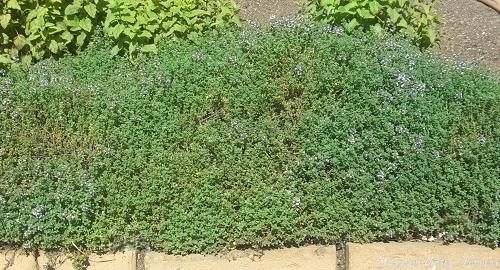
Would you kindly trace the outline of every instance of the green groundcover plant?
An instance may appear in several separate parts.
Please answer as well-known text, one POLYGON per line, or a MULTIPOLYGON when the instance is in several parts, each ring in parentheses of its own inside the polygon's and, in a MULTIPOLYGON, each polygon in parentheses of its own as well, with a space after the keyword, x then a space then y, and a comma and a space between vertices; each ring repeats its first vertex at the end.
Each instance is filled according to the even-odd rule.
POLYGON ((229 31, 201 39, 198 46, 186 41, 159 42, 158 54, 140 58, 134 63, 109 53, 114 42, 104 40, 97 42, 78 56, 42 61, 25 71, 11 70, 0 75, 0 244, 49 249, 68 248, 74 244, 82 249, 105 250, 125 246, 156 249, 172 253, 215 252, 229 246, 249 246, 266 247, 347 241, 403 240, 441 234, 446 242, 465 241, 498 247, 500 238, 500 128, 498 124, 500 105, 500 80, 498 75, 469 65, 445 62, 396 37, 380 37, 367 33, 346 34, 336 28, 284 21, 265 31, 251 28, 235 32, 229 31))

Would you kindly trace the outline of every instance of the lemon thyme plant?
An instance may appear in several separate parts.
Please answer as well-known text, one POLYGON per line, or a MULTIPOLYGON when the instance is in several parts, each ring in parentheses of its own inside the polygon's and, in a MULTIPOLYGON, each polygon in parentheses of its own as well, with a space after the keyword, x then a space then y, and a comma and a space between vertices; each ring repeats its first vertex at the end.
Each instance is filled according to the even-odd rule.
POLYGON ((242 31, 228 31, 200 38, 198 46, 186 40, 159 41, 157 55, 141 56, 133 63, 124 56, 112 57, 109 52, 114 43, 104 40, 93 44, 80 55, 40 61, 25 71, 11 70, 0 75, 0 244, 31 248, 70 249, 74 244, 83 250, 110 250, 120 247, 148 248, 179 254, 194 252, 216 252, 229 245, 265 247, 346 241, 405 240, 432 236, 448 242, 464 241, 498 247, 500 236, 500 177, 498 153, 499 148, 500 82, 498 75, 461 62, 445 62, 396 37, 378 37, 371 32, 350 36, 336 28, 285 21, 264 30, 246 28, 242 31))

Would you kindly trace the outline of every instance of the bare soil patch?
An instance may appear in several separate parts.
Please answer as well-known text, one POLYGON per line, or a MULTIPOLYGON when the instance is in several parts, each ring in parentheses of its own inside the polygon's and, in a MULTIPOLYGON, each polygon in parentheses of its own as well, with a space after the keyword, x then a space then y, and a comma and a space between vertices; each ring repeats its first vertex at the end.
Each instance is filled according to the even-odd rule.
POLYGON ((444 57, 480 63, 496 71, 500 72, 500 14, 494 10, 479 2, 474 0, 441 0, 438 6, 438 13, 441 18, 442 24, 440 29, 443 34, 441 42, 434 50, 444 57))
POLYGON ((250 22, 266 23, 276 18, 285 17, 297 14, 299 9, 299 4, 297 0, 235 0, 240 5, 241 9, 240 16, 243 21, 250 22))
MULTIPOLYGON (((482 64, 491 69, 500 72, 500 14, 476 0, 442 0, 438 3, 437 10, 442 22, 440 30, 443 34, 441 42, 432 50, 446 58, 472 62, 482 64)), ((236 0, 242 9, 240 15, 243 21, 250 22, 266 23, 276 18, 289 16, 297 14, 299 10, 299 5, 297 0, 236 0)))

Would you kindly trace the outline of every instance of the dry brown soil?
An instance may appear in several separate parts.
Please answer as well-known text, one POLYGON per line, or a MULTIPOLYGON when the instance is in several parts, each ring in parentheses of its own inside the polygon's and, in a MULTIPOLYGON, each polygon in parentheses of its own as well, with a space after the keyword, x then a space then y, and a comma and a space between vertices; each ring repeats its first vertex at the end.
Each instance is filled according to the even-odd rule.
POLYGON ((443 34, 442 39, 438 47, 434 48, 436 52, 445 57, 481 63, 494 70, 500 72, 500 14, 477 1, 473 0, 441 0, 438 6, 438 10, 442 23, 440 28, 443 34))
MULTIPOLYGON (((439 16, 442 22, 440 29, 443 35, 439 44, 432 50, 446 58, 468 61, 482 64, 491 69, 500 72, 500 14, 476 0, 439 0, 437 7, 439 16)), ((297 14, 299 8, 299 4, 298 0, 236 0, 241 8, 240 16, 243 21, 250 22, 266 23, 270 21, 274 18, 284 17, 297 14)))

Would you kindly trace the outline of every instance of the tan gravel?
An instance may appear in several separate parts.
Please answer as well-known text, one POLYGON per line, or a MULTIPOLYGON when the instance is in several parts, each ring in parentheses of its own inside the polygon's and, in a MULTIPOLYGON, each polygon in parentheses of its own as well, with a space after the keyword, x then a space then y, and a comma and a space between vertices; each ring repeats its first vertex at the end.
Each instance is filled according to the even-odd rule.
MULTIPOLYGON (((491 69, 500 72, 500 14, 483 4, 475 0, 439 0, 437 7, 442 23, 440 30, 443 34, 441 42, 432 50, 445 57, 449 58, 481 63, 491 69)), ((253 22, 266 23, 270 21, 274 18, 285 17, 297 14, 299 7, 299 0, 236 0, 241 8, 240 16, 244 22, 253 22)))
POLYGON ((494 70, 500 72, 500 14, 477 1, 473 0, 441 0, 438 5, 438 13, 441 18, 442 24, 440 28, 443 34, 440 44, 434 50, 445 57, 481 63, 494 70))
POLYGON ((299 2, 295 0, 235 0, 240 5, 241 9, 240 16, 243 21, 250 22, 267 23, 275 18, 284 17, 297 14, 299 9, 299 2))

